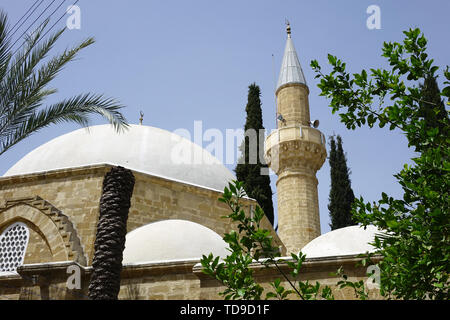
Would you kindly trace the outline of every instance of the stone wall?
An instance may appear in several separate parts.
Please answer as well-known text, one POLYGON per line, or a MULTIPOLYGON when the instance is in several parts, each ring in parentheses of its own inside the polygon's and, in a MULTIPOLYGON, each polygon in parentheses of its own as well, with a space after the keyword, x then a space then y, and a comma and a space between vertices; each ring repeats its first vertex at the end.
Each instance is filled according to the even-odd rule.
POLYGON ((286 247, 288 252, 298 253, 305 245, 321 234, 318 196, 317 187, 317 180, 312 170, 299 170, 303 168, 290 168, 284 170, 277 180, 278 210, 281 214, 278 215, 279 229, 279 235, 286 247))
MULTIPOLYGON (((60 170, 52 172, 0 178, 0 228, 4 227, 19 217, 31 227, 36 227, 46 237, 44 241, 48 243, 53 256, 53 261, 71 260, 66 251, 58 256, 54 249, 69 235, 65 234, 58 224, 60 217, 44 206, 32 202, 38 197, 68 218, 79 238, 85 255, 89 258, 88 262, 92 260, 96 226, 98 218, 98 209, 103 177, 108 168, 104 166, 100 167, 60 170), (28 210, 33 207, 33 212, 23 213, 28 210)), ((39 251, 32 252, 30 246, 27 250, 27 256, 34 262, 47 262, 43 257, 39 260, 39 251)))
MULTIPOLYGON (((14 221, 26 222, 30 229, 30 238, 25 260, 25 265, 20 268, 20 275, 0 277, 0 299, 86 299, 90 274, 92 269, 89 265, 92 258, 98 214, 98 208, 103 177, 110 167, 105 165, 24 176, 0 178, 0 232, 14 221), (67 289, 66 283, 68 276, 66 272, 67 266, 73 264, 74 238, 68 235, 60 221, 64 216, 69 219, 81 244, 82 250, 88 259, 88 266, 80 265, 83 271, 82 289, 73 291, 67 289)), ((205 225, 221 235, 235 227, 220 216, 229 214, 229 209, 222 203, 217 200, 221 192, 190 185, 135 172, 136 181, 128 223, 128 231, 151 222, 167 219, 185 219, 205 225)), ((154 262, 146 265, 126 265, 123 270, 119 299, 222 299, 218 294, 223 288, 218 282, 203 275, 198 267, 193 267, 198 261, 154 262)), ((329 285, 334 288, 336 299, 355 299, 353 291, 336 289, 336 284, 339 278, 329 275, 342 265, 351 280, 365 279, 365 270, 354 266, 356 258, 309 259, 302 271, 300 278, 329 285)), ((254 265, 256 280, 269 289, 269 281, 282 276, 273 269, 268 270, 254 265)), ((244 200, 247 206, 255 205, 254 200, 244 200)), ((264 219, 263 226, 268 229, 268 221, 264 219)), ((375 291, 372 297, 379 297, 375 291)))
MULTIPOLYGON (((319 281, 322 289, 325 285, 330 287, 336 300, 351 300, 358 299, 355 294, 354 290, 348 288, 340 289, 337 284, 342 278, 334 274, 341 266, 349 280, 354 282, 362 280, 367 282, 367 267, 357 266, 360 259, 355 256, 348 256, 346 257, 334 257, 307 259, 303 264, 297 279, 293 279, 290 275, 290 270, 286 263, 280 263, 279 268, 288 278, 291 282, 308 280, 312 285, 319 281)), ((270 268, 266 268, 257 263, 250 265, 254 270, 254 280, 264 288, 263 300, 265 297, 266 293, 274 290, 269 284, 279 277, 282 286, 287 290, 292 289, 289 283, 279 271, 274 267, 270 268)), ((211 300, 224 298, 218 294, 226 288, 217 281, 206 275, 201 272, 201 266, 198 265, 194 267, 193 272, 200 278, 200 299, 211 300)), ((368 291, 370 300, 383 299, 377 288, 372 288, 368 291)), ((288 299, 299 299, 295 294, 291 294, 288 299)), ((374 259, 375 263, 380 260, 374 259)))
POLYGON ((192 272, 193 266, 199 262, 191 259, 186 261, 170 262, 162 262, 134 265, 126 265, 122 272, 121 289, 119 293, 119 299, 128 300, 184 300, 189 299, 196 300, 200 299, 201 294, 200 289, 200 279, 192 272))
MULTIPOLYGON (((31 199, 37 196, 49 203, 70 220, 80 240, 88 265, 92 262, 103 177, 111 166, 107 165, 100 165, 29 175, 0 178, 0 230, 8 225, 20 215, 17 205, 25 205, 24 201, 19 199, 31 199), (6 206, 11 202, 15 202, 16 208, 6 206)), ((233 227, 228 220, 221 217, 230 213, 226 205, 218 201, 221 192, 149 175, 137 172, 133 172, 136 178, 127 227, 129 232, 136 228, 149 223, 167 219, 183 219, 199 223, 222 235, 233 227)), ((27 252, 28 261, 39 262, 48 262, 44 255, 40 260, 42 247, 33 251, 30 246, 27 252)), ((57 237, 58 232, 50 232, 52 220, 55 225, 55 219, 51 219, 48 227, 47 237, 57 237)), ((27 224, 36 230, 40 230, 30 217, 27 224)), ((58 261, 71 260, 67 255, 51 261, 58 261)), ((268 229, 270 225, 266 217, 262 225, 268 229)), ((253 200, 244 200, 248 206, 256 204, 253 200)), ((273 236, 280 246, 281 242, 272 229, 273 236)), ((45 213, 39 220, 48 219, 49 214, 45 213)), ((36 217, 37 212, 29 216, 36 217)), ((44 242, 50 240, 43 238, 44 242)), ((51 245, 47 249, 51 251, 51 245)))
POLYGON ((309 102, 308 98, 309 90, 307 86, 302 84, 293 83, 282 86, 277 90, 277 112, 282 115, 286 122, 281 124, 281 126, 285 125, 298 124, 309 126, 310 119, 309 102))
MULTIPOLYGON (((202 273, 201 268, 197 261, 191 260, 184 261, 160 262, 152 263, 125 265, 122 271, 121 289, 119 293, 119 300, 224 300, 219 294, 224 288, 218 281, 202 273)), ((50 299, 87 299, 89 279, 92 272, 92 267, 86 267, 70 262, 48 264, 28 265, 19 268, 20 276, 0 277, 0 300, 5 299, 43 300, 50 299), (69 290, 66 285, 68 275, 66 271, 68 267, 76 265, 81 269, 81 288, 77 290, 69 290)), ((356 263, 360 260, 355 256, 307 259, 304 264, 297 280, 308 281, 313 284, 317 281, 323 286, 330 285, 336 300, 358 299, 351 288, 339 289, 336 284, 341 278, 331 274, 336 272, 339 267, 343 267, 345 273, 350 281, 367 280, 365 267, 357 267, 356 263)), ((290 289, 290 285, 276 268, 265 268, 255 262, 251 267, 254 271, 255 280, 264 287, 265 291, 262 298, 271 289, 270 282, 277 278, 282 279, 282 284, 286 289, 290 289)), ((369 299, 382 299, 377 289, 370 289, 369 294, 369 299)), ((278 266, 285 274, 289 276, 289 268, 284 262, 278 266)), ((295 295, 291 295, 289 299, 298 299, 295 295)), ((292 281, 296 280, 288 277, 292 281)))
MULTIPOLYGON (((24 264, 45 264, 51 262, 75 261, 88 267, 92 262, 103 179, 106 172, 110 170, 111 165, 97 165, 87 167, 61 170, 11 177, 0 177, 0 232, 16 221, 23 221, 30 229, 30 238, 26 253, 24 264)), ((221 192, 133 171, 136 179, 127 226, 128 232, 149 223, 169 219, 183 219, 199 223, 213 230, 221 236, 237 226, 231 224, 229 220, 221 217, 230 213, 229 207, 217 200, 223 193, 221 192)), ((190 270, 187 276, 164 275, 161 279, 154 275, 146 278, 138 278, 145 297, 171 299, 185 291, 176 289, 186 281, 188 287, 199 286, 198 278, 190 270), (168 284, 173 284, 175 289, 158 293, 159 285, 154 284, 161 282, 168 284)), ((37 287, 23 279, 22 286, 4 287, 0 291, 7 292, 12 297, 36 296, 37 287)), ((271 229, 276 244, 284 251, 284 247, 265 217, 261 225, 267 229, 271 229)), ((192 289, 182 293, 186 296, 199 297, 199 292, 192 289)), ((256 204, 254 200, 242 199, 247 209, 256 204)), ((44 296, 51 295, 51 289, 56 287, 51 285, 44 296)), ((7 278, 11 282, 20 282, 20 278, 15 279, 7 278)), ((46 276, 47 281, 58 281, 54 278, 46 276)), ((61 282, 61 293, 66 286, 61 282)), ((65 279, 68 275, 62 275, 60 279, 65 279)), ((66 298, 66 292, 59 297, 66 298)))

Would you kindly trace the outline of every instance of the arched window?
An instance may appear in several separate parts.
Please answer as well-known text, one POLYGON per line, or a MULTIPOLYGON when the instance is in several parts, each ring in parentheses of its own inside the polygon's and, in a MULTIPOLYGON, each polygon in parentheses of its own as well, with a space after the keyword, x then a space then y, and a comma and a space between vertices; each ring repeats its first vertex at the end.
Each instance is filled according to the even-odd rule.
POLYGON ((26 225, 20 221, 9 226, 0 236, 0 274, 5 273, 16 272, 17 267, 23 264, 25 253, 27 246, 29 238, 29 231, 26 225))

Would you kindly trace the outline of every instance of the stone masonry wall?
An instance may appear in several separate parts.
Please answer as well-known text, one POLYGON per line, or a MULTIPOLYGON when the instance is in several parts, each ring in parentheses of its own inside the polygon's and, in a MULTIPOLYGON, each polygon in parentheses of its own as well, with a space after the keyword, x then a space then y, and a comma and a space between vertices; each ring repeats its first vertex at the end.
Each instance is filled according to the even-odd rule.
MULTIPOLYGON (((221 300, 225 299, 218 293, 225 289, 218 281, 202 273, 197 261, 175 261, 171 262, 153 263, 135 265, 126 265, 122 271, 121 289, 119 293, 119 299, 124 300, 221 300)), ((44 265, 40 266, 24 266, 21 271, 22 279, 18 276, 6 278, 0 278, 0 300, 5 299, 43 300, 50 299, 88 299, 88 289, 89 279, 92 272, 92 267, 82 267, 82 284, 80 290, 68 290, 66 284, 67 275, 65 271, 70 263, 62 263, 61 265, 50 268, 44 265), (30 281, 32 275, 38 275, 36 283, 30 281)), ((312 284, 318 282, 323 286, 328 285, 332 290, 336 300, 346 300, 357 299, 354 291, 350 288, 338 289, 337 282, 342 279, 334 274, 339 267, 343 267, 345 273, 350 281, 364 280, 367 284, 367 268, 355 265, 360 260, 355 256, 348 257, 335 257, 308 259, 303 265, 298 279, 293 279, 289 276, 291 283, 295 280, 308 281, 312 284)), ((275 267, 267 269, 256 263, 251 266, 254 270, 254 278, 265 290, 262 297, 264 299, 267 292, 272 291, 270 283, 279 277, 286 290, 291 289, 289 284, 275 267)), ((372 287, 369 291, 369 299, 382 299, 378 289, 372 287)), ((280 263, 279 267, 285 274, 289 275, 289 269, 286 264, 280 263)), ((295 295, 291 295, 289 299, 299 299, 295 295)))
MULTIPOLYGON (((0 206, 4 206, 6 202, 16 199, 38 196, 47 201, 60 210, 64 215, 68 216, 77 232, 79 238, 85 253, 89 258, 89 263, 93 255, 93 245, 95 238, 95 233, 98 216, 98 209, 103 177, 106 172, 107 167, 90 169, 70 170, 61 170, 57 172, 49 174, 35 174, 26 176, 10 177, 0 178, 0 206)), ((28 261, 39 262, 48 262, 46 256, 41 256, 40 250, 33 250, 33 247, 29 245, 27 249, 27 255, 28 261)), ((14 221, 14 213, 12 208, 1 213, 2 216, 10 215, 14 221)), ((67 257, 62 257, 56 261, 67 260, 67 257)), ((3 221, 4 225, 9 224, 9 221, 3 221)), ((42 239, 48 243, 50 239, 42 239)), ((30 219, 27 224, 31 226, 30 219)))
POLYGON ((309 242, 321 234, 320 227, 320 221, 317 188, 317 180, 314 174, 306 174, 298 172, 288 172, 289 170, 284 171, 283 176, 278 179, 277 183, 278 205, 278 212, 284 213, 279 216, 279 236, 285 245, 288 252, 297 253, 309 242))
POLYGON ((286 121, 283 125, 300 124, 309 126, 310 119, 309 102, 308 98, 309 90, 305 85, 297 84, 288 84, 278 89, 277 94, 277 112, 283 116, 286 121))
MULTIPOLYGON (((0 231, 19 219, 30 227, 30 240, 26 253, 25 264, 34 263, 42 263, 71 260, 66 251, 59 252, 61 246, 66 246, 68 242, 63 240, 65 236, 49 216, 49 212, 44 212, 28 205, 31 200, 26 203, 19 199, 41 198, 55 207, 70 220, 80 240, 83 251, 87 258, 87 266, 91 265, 94 252, 94 244, 98 217, 99 203, 104 175, 110 168, 109 164, 89 167, 70 169, 38 174, 0 178, 0 231), (17 205, 9 207, 5 204, 17 201, 17 205)), ((167 219, 184 219, 199 223, 222 235, 235 227, 228 220, 221 217, 230 213, 229 208, 218 200, 222 192, 206 189, 133 171, 136 179, 127 226, 128 232, 149 223, 167 219)), ((153 288, 160 279, 153 276, 144 279, 140 286, 144 291, 159 292, 153 288)), ((172 283, 176 288, 181 280, 179 276, 168 276, 163 282, 167 284, 172 283)), ((155 294, 154 298, 170 298, 171 294, 180 291, 175 289, 155 294)), ((198 280, 190 272, 186 280, 190 287, 199 286, 198 280)), ((246 206, 255 206, 255 200, 243 199, 246 206)), ((275 242, 282 247, 280 239, 272 229, 275 242)), ((269 221, 265 217, 262 224, 266 228, 271 229, 269 221)), ((186 295, 200 296, 192 288, 186 295)), ((21 291, 12 294, 11 289, 6 290, 13 295, 19 296, 21 291)))

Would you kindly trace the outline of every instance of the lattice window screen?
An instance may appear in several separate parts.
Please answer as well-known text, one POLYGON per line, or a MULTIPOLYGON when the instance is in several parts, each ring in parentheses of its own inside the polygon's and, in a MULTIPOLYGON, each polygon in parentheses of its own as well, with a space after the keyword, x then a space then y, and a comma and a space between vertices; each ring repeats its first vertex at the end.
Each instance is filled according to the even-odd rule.
POLYGON ((0 273, 7 272, 16 272, 17 267, 23 264, 23 262, 29 238, 29 231, 27 227, 24 223, 18 222, 8 227, 0 236, 0 273))

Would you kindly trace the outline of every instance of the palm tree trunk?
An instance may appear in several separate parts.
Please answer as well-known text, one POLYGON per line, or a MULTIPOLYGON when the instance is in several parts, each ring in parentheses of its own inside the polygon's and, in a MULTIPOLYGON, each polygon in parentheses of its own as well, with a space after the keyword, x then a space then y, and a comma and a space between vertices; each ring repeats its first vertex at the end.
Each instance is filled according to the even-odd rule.
POLYGON ((120 288, 120 275, 122 268, 123 251, 125 246, 125 238, 127 230, 126 226, 135 180, 131 171, 122 167, 114 167, 105 176, 103 183, 103 189, 100 201, 100 214, 97 229, 96 239, 94 245, 95 251, 92 265, 93 269, 89 286, 89 298, 95 300, 117 300, 118 295, 120 288))

